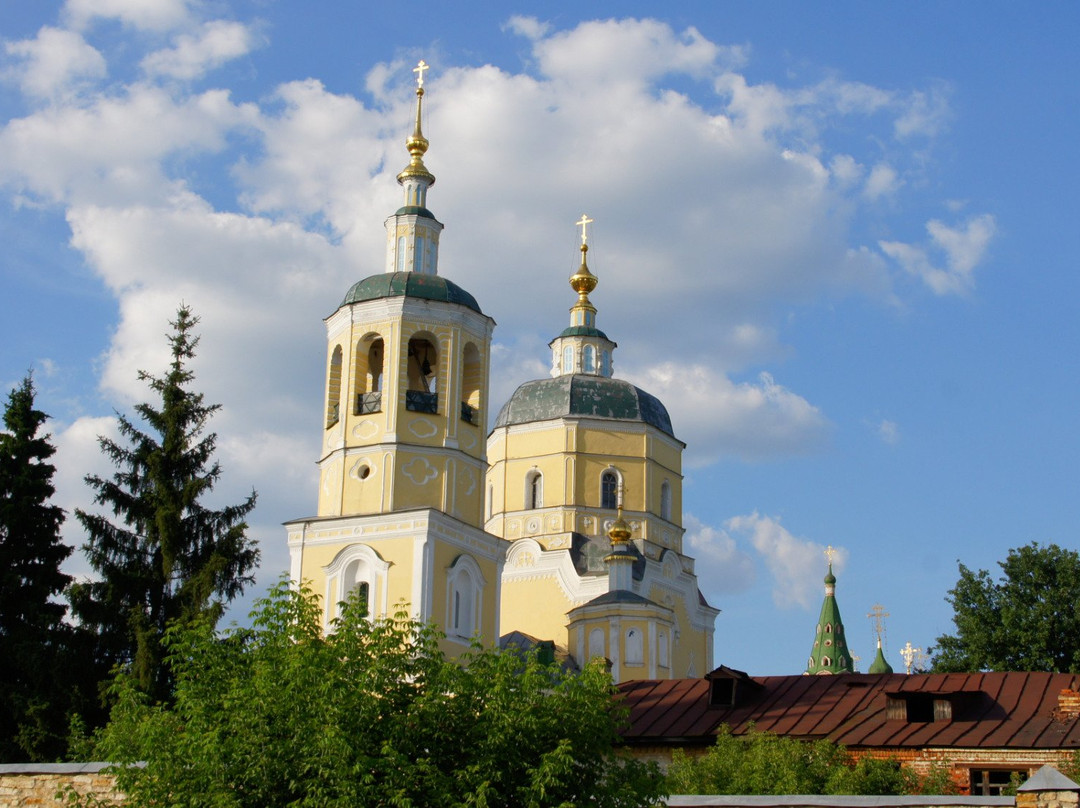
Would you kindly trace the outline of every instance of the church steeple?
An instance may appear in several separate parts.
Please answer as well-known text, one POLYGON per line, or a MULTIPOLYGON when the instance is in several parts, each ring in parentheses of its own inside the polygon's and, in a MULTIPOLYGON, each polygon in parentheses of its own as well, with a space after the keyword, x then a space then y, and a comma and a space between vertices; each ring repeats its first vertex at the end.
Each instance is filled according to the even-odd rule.
POLYGON ((833 548, 829 546, 826 551, 828 566, 827 573, 824 579, 825 595, 816 629, 813 647, 805 673, 812 675, 823 675, 854 672, 854 667, 850 652, 847 646, 844 628, 835 596, 836 579, 832 569, 833 548))
POLYGON ((426 207, 428 189, 435 183, 435 178, 422 161, 430 143, 422 133, 423 90, 423 74, 429 67, 422 59, 413 72, 417 73, 415 128, 405 141, 410 157, 409 163, 397 176, 398 183, 402 186, 404 195, 403 206, 384 222, 387 230, 387 272, 414 272, 430 275, 437 274, 439 235, 444 227, 426 207))
POLYGON ((612 377, 612 354, 616 344, 603 332, 596 328, 596 316, 597 310, 588 297, 598 284, 598 279, 590 270, 587 263, 588 243, 587 226, 595 221, 584 214, 575 225, 581 228, 581 265, 569 279, 570 286, 578 295, 578 299, 570 310, 570 325, 548 345, 552 348, 552 377, 579 374, 612 377))

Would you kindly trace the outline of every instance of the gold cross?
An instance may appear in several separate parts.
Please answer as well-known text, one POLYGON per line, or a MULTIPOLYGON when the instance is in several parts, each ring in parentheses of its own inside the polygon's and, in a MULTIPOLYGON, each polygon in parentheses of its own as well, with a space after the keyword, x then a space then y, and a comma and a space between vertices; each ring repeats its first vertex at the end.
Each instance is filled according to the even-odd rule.
POLYGON ((594 222, 594 220, 587 217, 587 214, 583 214, 580 220, 574 224, 580 226, 582 230, 581 236, 583 245, 587 243, 587 225, 594 222))
POLYGON ((829 544, 824 552, 828 564, 831 565, 835 556, 837 553, 835 549, 829 544))
POLYGON ((873 624, 877 639, 882 639, 885 629, 885 623, 884 619, 890 616, 889 614, 881 604, 875 604, 872 608, 871 612, 866 615, 870 618, 873 624))
POLYGON ((417 86, 422 89, 423 85, 423 75, 424 71, 428 70, 429 66, 421 59, 419 62, 417 67, 413 69, 413 73, 417 73, 417 86))

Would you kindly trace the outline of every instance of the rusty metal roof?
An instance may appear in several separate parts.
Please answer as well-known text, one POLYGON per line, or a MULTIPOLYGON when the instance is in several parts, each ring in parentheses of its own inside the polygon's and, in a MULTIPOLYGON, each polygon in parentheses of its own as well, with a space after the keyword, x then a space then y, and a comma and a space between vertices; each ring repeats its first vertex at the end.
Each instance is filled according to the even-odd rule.
POLYGON ((629 744, 710 744, 724 724, 736 735, 745 733, 751 728, 804 739, 828 738, 851 748, 908 748, 941 747, 1038 749, 1080 748, 1080 722, 1075 711, 1061 712, 1057 698, 1062 691, 1077 691, 1080 675, 1037 672, 954 674, 846 674, 827 676, 732 677, 727 669, 717 669, 708 678, 634 681, 618 686, 629 712, 630 726, 623 739, 629 744), (710 706, 713 685, 710 678, 734 678, 734 704, 710 706), (936 717, 934 701, 943 704, 944 715, 936 717))

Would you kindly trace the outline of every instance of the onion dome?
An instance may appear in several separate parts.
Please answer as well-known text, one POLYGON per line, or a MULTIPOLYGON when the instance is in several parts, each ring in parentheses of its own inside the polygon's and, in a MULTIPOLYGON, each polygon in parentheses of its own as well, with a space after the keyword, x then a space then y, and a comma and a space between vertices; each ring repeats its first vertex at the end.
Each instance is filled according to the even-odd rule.
POLYGON ((439 275, 430 275, 413 272, 377 273, 353 284, 344 297, 341 305, 347 305, 375 299, 394 297, 409 297, 461 305, 480 313, 483 313, 474 297, 458 285, 439 275))

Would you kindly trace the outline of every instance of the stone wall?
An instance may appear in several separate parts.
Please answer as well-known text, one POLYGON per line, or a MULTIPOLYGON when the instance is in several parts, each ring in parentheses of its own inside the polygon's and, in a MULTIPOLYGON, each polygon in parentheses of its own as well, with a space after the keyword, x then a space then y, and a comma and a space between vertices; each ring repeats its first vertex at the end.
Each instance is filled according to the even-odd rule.
POLYGON ((50 808, 67 804, 56 796, 70 787, 81 796, 91 794, 106 804, 120 804, 122 796, 115 788, 115 778, 103 770, 110 764, 102 763, 75 763, 71 764, 0 764, 0 808, 50 808))

